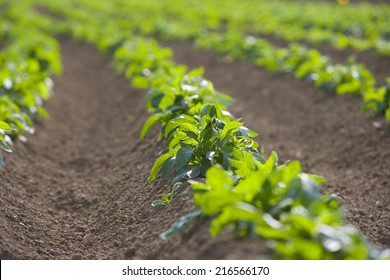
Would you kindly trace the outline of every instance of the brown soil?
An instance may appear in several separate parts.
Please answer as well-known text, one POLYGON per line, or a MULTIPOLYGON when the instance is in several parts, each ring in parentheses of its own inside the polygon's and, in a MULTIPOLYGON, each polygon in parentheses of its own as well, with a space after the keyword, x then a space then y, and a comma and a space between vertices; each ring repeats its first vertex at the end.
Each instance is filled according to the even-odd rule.
MULTIPOLYGON (((193 209, 191 198, 182 192, 171 206, 154 208, 149 204, 165 190, 167 184, 159 181, 150 186, 145 183, 150 168, 162 145, 155 142, 156 132, 143 142, 139 141, 139 131, 148 114, 144 105, 144 92, 130 88, 125 78, 115 75, 109 67, 109 59, 101 57, 94 48, 62 39, 65 74, 55 79, 56 95, 46 106, 51 116, 50 120, 38 122, 36 135, 30 137, 27 143, 16 142, 13 155, 6 157, 6 170, 0 174, 0 258, 39 259, 123 259, 127 258, 148 259, 262 258, 266 252, 264 245, 259 239, 231 240, 229 232, 216 239, 211 239, 208 234, 208 220, 203 220, 180 236, 168 241, 159 240, 159 234, 179 217, 193 209)), ((361 229, 375 244, 390 248, 389 204, 390 186, 389 178, 390 150, 388 143, 390 132, 381 119, 376 121, 383 127, 377 129, 372 124, 376 119, 358 114, 359 100, 327 95, 288 76, 269 73, 249 64, 225 62, 213 53, 194 50, 188 43, 170 43, 176 52, 175 60, 191 67, 206 66, 206 76, 214 82, 217 88, 230 94, 238 100, 231 110, 235 115, 243 118, 249 127, 260 133, 259 140, 268 155, 272 148, 278 152, 281 160, 301 159, 305 170, 326 176, 329 182, 323 185, 323 192, 334 192, 341 197, 350 222, 361 229)))

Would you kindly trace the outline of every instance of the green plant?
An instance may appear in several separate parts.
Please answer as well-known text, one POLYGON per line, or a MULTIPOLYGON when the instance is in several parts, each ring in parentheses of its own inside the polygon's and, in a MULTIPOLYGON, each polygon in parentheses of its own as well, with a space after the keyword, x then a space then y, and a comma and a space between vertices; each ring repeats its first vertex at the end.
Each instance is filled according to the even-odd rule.
POLYGON ((225 169, 231 168, 230 160, 235 159, 237 160, 243 157, 243 153, 247 152, 252 155, 253 159, 263 161, 262 156, 257 152, 258 145, 253 139, 257 134, 243 126, 243 123, 233 120, 230 115, 224 115, 221 109, 216 104, 205 104, 201 110, 199 116, 190 117, 186 115, 182 115, 169 121, 165 127, 164 136, 166 143, 167 151, 157 159, 151 171, 148 181, 150 184, 154 179, 161 168, 163 180, 175 173, 174 182, 184 179, 199 177, 199 175, 204 176, 207 170, 212 166, 218 164, 222 165, 225 169))
MULTIPOLYGON (((210 231, 213 236, 218 235, 222 229, 229 225, 233 225, 235 234, 239 236, 254 234, 274 241, 272 245, 279 257, 290 259, 363 259, 378 258, 380 253, 376 250, 369 248, 365 239, 353 228, 346 226, 342 226, 343 214, 339 207, 337 198, 329 195, 322 195, 319 190, 319 183, 324 181, 322 177, 301 173, 300 163, 296 161, 285 165, 278 166, 276 154, 274 152, 265 163, 256 162, 257 168, 250 171, 247 176, 238 180, 235 175, 217 166, 211 168, 207 171, 205 183, 191 181, 194 192, 194 199, 196 204, 202 211, 203 215, 215 216, 211 224, 210 231)), ((388 252, 380 257, 389 257, 388 252)))

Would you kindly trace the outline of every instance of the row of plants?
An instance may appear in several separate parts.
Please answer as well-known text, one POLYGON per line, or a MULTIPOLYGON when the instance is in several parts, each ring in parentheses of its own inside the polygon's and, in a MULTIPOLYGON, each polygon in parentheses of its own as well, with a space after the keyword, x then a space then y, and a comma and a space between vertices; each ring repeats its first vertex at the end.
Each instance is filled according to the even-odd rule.
POLYGON ((387 121, 390 121, 390 92, 388 89, 390 85, 390 79, 385 86, 376 86, 375 78, 370 71, 365 68, 363 64, 357 64, 352 57, 344 64, 335 64, 327 57, 321 54, 318 50, 307 48, 297 44, 291 44, 286 48, 274 48, 270 43, 265 40, 256 38, 252 36, 247 36, 237 31, 233 31, 222 35, 219 33, 208 33, 196 40, 196 45, 201 48, 216 50, 218 52, 236 59, 248 61, 272 71, 284 72, 292 75, 296 78, 305 81, 310 81, 317 87, 328 92, 335 92, 340 95, 348 94, 361 96, 363 100, 362 108, 363 112, 369 110, 380 115, 384 115, 387 121))
MULTIPOLYGON (((216 1, 208 1, 208 14, 213 13, 218 17, 219 27, 225 26, 227 29, 236 28, 247 32, 264 34, 269 35, 275 35, 288 41, 295 41, 302 40, 317 44, 327 43, 339 49, 352 48, 359 51, 366 50, 371 50, 383 55, 390 55, 390 44, 389 37, 390 33, 389 24, 390 8, 385 6, 375 6, 368 4, 354 5, 350 7, 341 7, 333 3, 310 3, 309 1, 304 4, 278 1, 247 2, 232 13, 231 6, 227 6, 225 11, 216 1)), ((238 4, 238 1, 233 1, 232 5, 238 4)))
POLYGON ((342 225, 344 216, 335 196, 320 194, 319 185, 323 181, 322 177, 302 173, 299 161, 278 165, 275 152, 267 160, 258 150, 258 144, 253 139, 257 134, 247 128, 227 111, 227 106, 233 101, 229 97, 215 90, 211 82, 203 78, 203 70, 199 69, 187 72, 186 67, 172 62, 172 53, 169 49, 161 48, 155 40, 133 35, 122 21, 102 21, 103 15, 83 11, 80 5, 78 11, 65 11, 71 16, 64 19, 60 31, 96 45, 113 56, 115 67, 129 78, 135 87, 148 88, 147 103, 152 115, 146 122, 141 132, 143 139, 152 127, 159 123, 161 129, 159 139, 164 139, 164 149, 153 165, 148 181, 153 182, 157 175, 173 183, 172 191, 153 204, 165 204, 171 202, 179 189, 186 180, 190 179, 191 189, 197 209, 183 217, 162 235, 163 238, 169 238, 182 231, 196 219, 203 216, 209 216, 213 218, 210 229, 212 236, 216 235, 227 226, 233 226, 235 235, 239 236, 256 235, 271 241, 270 245, 274 250, 276 257, 292 259, 367 259, 388 258, 388 251, 381 252, 370 247, 361 234, 354 228, 342 225))
MULTIPOLYGON (((291 44, 285 48, 277 48, 267 40, 250 36, 235 28, 225 32, 209 31, 219 24, 213 21, 207 22, 202 20, 205 14, 197 10, 198 20, 190 16, 179 17, 183 8, 181 5, 174 6, 163 13, 148 1, 143 1, 142 4, 130 2, 126 5, 137 8, 137 13, 132 15, 131 22, 127 15, 129 10, 123 5, 115 6, 106 2, 96 2, 82 1, 77 3, 77 7, 84 7, 75 11, 71 9, 75 6, 70 2, 67 7, 47 4, 52 10, 64 16, 83 21, 92 21, 96 23, 107 18, 111 19, 111 24, 115 24, 122 28, 135 33, 157 37, 166 40, 191 40, 200 48, 216 50, 226 56, 252 62, 269 70, 289 73, 298 79, 313 82, 317 87, 330 92, 335 92, 341 95, 349 94, 362 96, 363 101, 362 110, 369 110, 384 116, 390 122, 390 98, 389 83, 377 87, 374 75, 363 65, 357 64, 351 56, 345 63, 333 63, 330 58, 322 54, 316 49, 304 47, 298 44, 291 44), (93 13, 93 18, 89 15, 93 13)), ((81 36, 92 31, 81 25, 73 30, 81 36)), ((86 36, 90 37, 95 35, 91 34, 86 36)))
POLYGON ((388 5, 384 5, 365 3, 355 3, 342 7, 333 3, 327 2, 315 3, 308 1, 303 5, 300 3, 289 3, 285 1, 267 2, 261 4, 261 11, 255 11, 261 13, 258 19, 271 13, 273 14, 277 21, 284 23, 285 25, 294 24, 309 30, 313 28, 345 34, 353 38, 372 39, 376 39, 389 40, 389 21, 390 9, 388 5))
POLYGON ((164 139, 164 153, 158 157, 150 173, 149 182, 153 181, 159 171, 164 179, 173 178, 174 187, 171 194, 165 195, 157 204, 164 204, 170 202, 184 179, 192 179, 191 183, 195 204, 201 209, 190 213, 183 217, 162 235, 163 238, 169 238, 182 231, 193 221, 200 216, 210 216, 214 217, 210 230, 214 237, 226 226, 233 225, 235 234, 239 236, 254 234, 273 241, 272 246, 278 257, 293 259, 361 259, 386 257, 375 250, 370 249, 363 237, 356 229, 342 225, 343 214, 338 205, 337 198, 329 195, 322 195, 319 190, 319 184, 324 180, 320 177, 302 173, 299 161, 283 165, 277 165, 277 157, 274 152, 267 160, 257 151, 258 144, 252 139, 257 135, 224 110, 229 102, 228 98, 215 91, 210 82, 201 77, 202 72, 198 69, 186 74, 183 66, 177 66, 172 63, 169 51, 160 48, 155 41, 137 37, 121 42, 115 42, 114 61, 118 68, 142 88, 148 87, 147 105, 153 114, 145 124, 141 136, 144 137, 153 124, 160 123, 161 129, 160 138, 164 139), (205 184, 194 180, 199 177, 206 177, 205 184))
MULTIPOLYGON (((33 118, 38 117, 47 117, 47 111, 42 107, 43 101, 51 98, 53 91, 53 83, 49 76, 61 73, 61 65, 59 47, 55 39, 36 28, 20 20, 20 15, 14 13, 14 9, 8 8, 7 12, 3 12, 3 16, 0 26, 2 27, 0 36, 4 45, 0 52, 0 101, 0 147, 2 151, 11 152, 11 146, 14 140, 18 139, 25 140, 24 133, 34 133, 33 118)), ((3 157, 0 152, 0 167, 3 168, 3 157)))
POLYGON ((95 3, 88 1, 82 1, 91 9, 115 16, 124 16, 135 10, 142 14, 131 14, 132 18, 140 19, 146 26, 145 18, 151 19, 156 22, 164 22, 168 17, 170 22, 180 22, 189 28, 194 23, 201 22, 203 26, 215 31, 220 30, 238 29, 249 33, 277 36, 288 41, 295 41, 302 40, 317 44, 327 43, 339 49, 352 48, 359 51, 371 50, 383 55, 390 55, 390 21, 390 9, 386 6, 382 6, 366 4, 354 5, 350 7, 341 7, 335 4, 323 3, 301 3, 281 1, 245 1, 231 0, 221 5, 219 1, 185 1, 171 0, 157 3, 151 0, 139 2, 135 1, 125 1, 117 0, 113 6, 120 7, 120 11, 111 8, 111 4, 103 3, 95 3))

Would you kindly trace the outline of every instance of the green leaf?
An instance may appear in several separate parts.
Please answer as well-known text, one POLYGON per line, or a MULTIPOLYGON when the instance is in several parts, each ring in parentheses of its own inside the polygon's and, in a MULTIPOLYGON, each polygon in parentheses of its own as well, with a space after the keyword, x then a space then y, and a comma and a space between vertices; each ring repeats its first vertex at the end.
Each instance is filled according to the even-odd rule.
POLYGON ((242 136, 250 138, 254 138, 254 137, 258 136, 258 134, 254 132, 243 126, 242 126, 238 128, 237 132, 237 136, 242 136))
POLYGON ((0 139, 0 148, 7 152, 11 153, 12 151, 6 142, 0 139))
POLYGON ((149 117, 143 126, 141 132, 140 136, 142 140, 143 140, 152 127, 163 117, 163 114, 155 114, 150 117, 149 117))
POLYGON ((200 112, 200 117, 203 118, 204 116, 208 116, 212 118, 216 116, 217 116, 217 112, 216 107, 214 104, 207 104, 203 106, 200 112))
POLYGON ((164 201, 162 200, 155 200, 152 202, 152 206, 154 207, 160 205, 164 205, 164 201))
POLYGON ((292 240, 286 241, 277 242, 274 247, 276 252, 280 254, 284 258, 291 259, 295 259, 314 260, 323 259, 323 250, 321 247, 321 245, 316 242, 311 240, 307 240, 303 238, 298 236, 294 236, 292 240))
POLYGON ((236 191, 242 193, 244 196, 246 201, 250 202, 259 191, 262 186, 263 185, 266 178, 264 173, 256 171, 257 172, 252 172, 248 177, 240 181, 235 188, 236 191))
POLYGON ((175 163, 175 157, 172 157, 167 160, 166 160, 162 166, 161 170, 162 172, 162 179, 166 179, 171 175, 173 171, 173 167, 175 163))
POLYGON ((0 129, 3 130, 12 130, 12 129, 6 122, 0 121, 0 129))
POLYGON ((161 234, 160 233, 160 237, 164 240, 170 239, 171 238, 182 232, 187 228, 197 219, 202 216, 202 211, 200 210, 196 210, 196 211, 189 213, 184 216, 183 216, 167 230, 161 234))
POLYGON ((234 101, 234 99, 228 95, 219 92, 215 92, 214 91, 213 96, 218 102, 227 106, 231 105, 234 101))
POLYGON ((214 189, 220 189, 232 186, 233 182, 233 180, 226 171, 219 167, 213 166, 215 167, 210 168, 206 173, 206 184, 213 188, 214 189))
POLYGON ((288 227, 283 227, 283 226, 279 221, 275 219, 270 215, 266 213, 266 214, 263 215, 264 223, 262 224, 258 224, 255 228, 256 233, 257 233, 264 238, 271 239, 287 239, 291 237, 291 232, 290 232, 288 227))
POLYGON ((182 148, 180 149, 179 149, 176 155, 175 166, 177 170, 178 170, 184 167, 188 162, 193 154, 193 150, 189 148, 182 148))
POLYGON ((48 119, 49 117, 49 113, 42 107, 38 107, 36 108, 37 110, 37 114, 41 117, 45 119, 48 119))
POLYGON ((217 236, 225 226, 235 223, 239 221, 247 221, 255 223, 262 223, 263 219, 260 213, 256 208, 249 204, 245 203, 238 203, 233 206, 223 207, 222 214, 212 221, 210 228, 210 232, 213 237, 217 236))
POLYGON ((201 66, 200 68, 196 68, 190 71, 187 75, 190 77, 196 77, 203 76, 204 74, 204 70, 201 66))
POLYGON ((180 182, 178 182, 173 185, 171 193, 174 194, 175 194, 182 185, 184 183, 180 182))
POLYGON ((277 164, 278 157, 275 151, 272 151, 271 155, 268 159, 264 166, 264 171, 268 174, 272 172, 276 166, 277 164))
POLYGON ((173 154, 172 152, 168 152, 168 153, 161 155, 155 162, 152 168, 148 179, 148 183, 151 183, 155 178, 158 172, 161 168, 163 164, 164 164, 166 160, 173 156, 173 154))
POLYGON ((149 79, 146 77, 139 76, 135 76, 132 80, 131 83, 133 87, 137 88, 144 89, 148 88, 149 84, 149 79))
POLYGON ((229 136, 233 133, 240 127, 242 126, 242 123, 241 123, 237 121, 233 121, 226 123, 220 136, 220 138, 224 138, 229 136))
POLYGON ((191 165, 193 166, 186 166, 180 170, 178 170, 178 172, 179 174, 175 177, 173 181, 176 182, 184 178, 188 179, 192 179, 198 177, 200 173, 200 166, 196 165, 191 165))
POLYGON ((192 117, 184 115, 180 116, 180 117, 170 120, 166 126, 165 131, 165 138, 167 138, 170 133, 178 127, 183 131, 189 131, 194 133, 190 135, 198 135, 198 122, 192 117))

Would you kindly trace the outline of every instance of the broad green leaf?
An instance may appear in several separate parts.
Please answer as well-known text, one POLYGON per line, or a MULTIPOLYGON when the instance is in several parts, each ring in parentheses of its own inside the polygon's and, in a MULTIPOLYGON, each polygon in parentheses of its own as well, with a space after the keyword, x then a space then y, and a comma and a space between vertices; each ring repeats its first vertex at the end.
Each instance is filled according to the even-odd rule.
POLYGON ((173 171, 173 167, 175 163, 176 158, 174 157, 172 157, 170 158, 164 162, 161 169, 162 179, 166 179, 171 175, 173 171))
POLYGON ((160 237, 164 240, 170 239, 171 238, 182 232, 192 224, 196 219, 200 218, 202 214, 202 210, 196 210, 196 211, 189 213, 184 216, 183 216, 167 230, 161 234, 160 233, 160 237))
POLYGON ((155 89, 153 89, 149 91, 147 97, 147 101, 149 109, 150 109, 154 112, 158 108, 162 98, 165 94, 155 89))
POLYGON ((234 189, 238 192, 243 194, 245 198, 245 201, 250 202, 251 202, 254 197, 260 190, 266 179, 266 174, 256 171, 257 172, 252 172, 248 177, 240 181, 234 189))
POLYGON ((213 237, 217 236, 221 231, 225 227, 230 224, 233 224, 239 221, 247 221, 255 223, 262 223, 263 219, 260 213, 256 208, 249 204, 243 203, 237 203, 237 204, 223 208, 222 213, 216 218, 212 222, 210 228, 210 232, 213 237))
POLYGON ((155 178, 158 172, 167 159, 168 159, 173 156, 173 154, 172 152, 168 152, 168 153, 162 155, 158 158, 157 159, 154 164, 152 168, 148 179, 148 183, 151 183, 155 178))
POLYGON ((148 88, 149 84, 149 79, 146 77, 139 76, 135 76, 131 81, 132 86, 136 88, 144 89, 148 88))
POLYGON ((188 162, 193 154, 193 150, 189 148, 183 148, 179 149, 176 155, 175 164, 176 171, 184 167, 188 162))
POLYGON ((285 165, 278 167, 278 171, 280 172, 281 176, 280 177, 276 176, 271 178, 272 184, 278 184, 278 182, 282 182, 285 184, 287 184, 301 173, 301 165, 299 161, 294 161, 285 165))
POLYGON ((224 171, 222 168, 214 166, 214 167, 210 168, 206 173, 206 184, 213 188, 214 189, 218 189, 227 188, 231 187, 233 183, 233 179, 229 176, 228 172, 224 171))
POLYGON ((49 117, 49 113, 42 107, 38 107, 36 108, 37 110, 38 116, 43 117, 41 118, 48 119, 49 117))
POLYGON ((308 175, 304 174, 300 174, 301 184, 302 195, 302 199, 303 205, 307 208, 317 201, 321 200, 322 196, 319 190, 318 186, 308 175))
POLYGON ((213 104, 207 104, 203 106, 200 112, 200 117, 203 118, 204 116, 208 116, 212 118, 217 116, 217 110, 215 105, 213 104))
POLYGON ((222 139, 229 136, 233 133, 235 133, 235 132, 238 128, 242 126, 242 123, 241 123, 237 121, 231 121, 226 123, 220 136, 222 139))
POLYGON ((390 101, 388 107, 389 105, 389 108, 386 110, 385 115, 386 119, 389 123, 390 122, 390 101))
POLYGON ((205 214, 210 215, 215 214, 221 211, 227 206, 238 202, 243 200, 243 195, 240 194, 232 190, 226 189, 220 189, 216 190, 212 189, 205 193, 195 193, 194 198, 195 204, 202 209, 205 214))
POLYGON ((140 136, 142 140, 143 140, 152 127, 164 116, 161 114, 155 114, 150 117, 149 117, 143 126, 141 132, 140 136))
POLYGON ((204 68, 200 67, 201 68, 196 68, 190 71, 187 75, 190 77, 194 77, 203 76, 204 74, 204 68))
POLYGON ((164 205, 164 201, 162 200, 155 200, 152 202, 152 206, 154 207, 160 205, 164 205))
POLYGON ((180 116, 180 117, 170 120, 166 126, 165 131, 165 138, 167 138, 170 133, 175 129, 178 127, 183 131, 189 131, 193 133, 192 135, 196 135, 198 134, 198 130, 197 125, 198 127, 198 122, 194 119, 192 117, 186 116, 180 116))
POLYGON ((0 121, 0 129, 3 130, 12 130, 12 129, 6 122, 0 121))
POLYGON ((316 175, 310 174, 306 174, 307 176, 317 184, 320 184, 326 182, 326 179, 324 177, 316 175))
POLYGON ((250 137, 253 138, 257 136, 258 136, 258 134, 247 128, 243 126, 242 126, 238 128, 237 132, 237 136, 242 136, 250 138, 250 137))
POLYGON ((12 151, 6 142, 2 140, 0 140, 0 148, 7 152, 11 153, 12 151))
POLYGON ((178 182, 173 185, 171 193, 173 194, 177 192, 178 190, 183 184, 182 182, 178 182))
POLYGON ((309 236, 313 235, 316 229, 316 222, 310 215, 303 207, 297 206, 299 207, 292 208, 291 212, 289 215, 289 219, 294 228, 305 234, 308 234, 309 236))
POLYGON ((272 172, 276 166, 277 164, 278 157, 275 151, 272 151, 271 155, 270 156, 266 162, 264 166, 264 170, 262 170, 268 174, 272 172))
POLYGON ((192 180, 187 181, 191 184, 193 190, 196 191, 205 192, 211 189, 210 188, 210 187, 200 182, 199 182, 192 180))
POLYGON ((213 95, 213 97, 217 99, 219 103, 220 103, 226 106, 229 106, 234 103, 234 99, 228 95, 218 92, 214 92, 213 95))
POLYGON ((242 151, 244 152, 240 152, 240 154, 236 156, 237 160, 233 159, 229 159, 230 162, 232 166, 236 169, 235 172, 238 175, 242 178, 245 178, 251 175, 253 171, 255 171, 258 167, 256 166, 260 163, 257 163, 250 152, 242 151))
POLYGON ((319 244, 313 240, 308 240, 303 238, 299 236, 293 236, 291 240, 286 243, 286 241, 278 242, 275 248, 276 252, 280 253, 284 258, 291 259, 317 260, 323 259, 323 250, 319 244))
POLYGON ((273 218, 270 214, 266 213, 263 216, 264 223, 260 223, 255 226, 255 232, 257 233, 264 238, 271 239, 287 239, 291 237, 291 230, 277 220, 273 218))
POLYGON ((178 171, 178 175, 174 178, 173 182, 176 182, 182 179, 193 179, 199 176, 200 174, 200 167, 201 166, 195 165, 188 166, 188 165, 183 168, 179 170, 178 171))
POLYGON ((166 110, 167 108, 174 104, 175 100, 175 97, 173 95, 169 95, 165 94, 161 99, 159 105, 159 107, 161 110, 162 111, 166 110))

